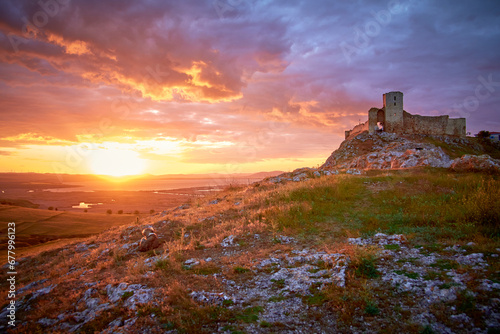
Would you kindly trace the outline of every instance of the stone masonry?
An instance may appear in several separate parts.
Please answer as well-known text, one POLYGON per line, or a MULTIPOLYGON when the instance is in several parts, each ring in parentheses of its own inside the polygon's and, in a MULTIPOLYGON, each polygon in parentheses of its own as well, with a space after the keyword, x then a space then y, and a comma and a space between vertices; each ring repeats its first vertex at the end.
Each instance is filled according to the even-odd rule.
POLYGON ((403 93, 398 91, 383 94, 383 108, 371 108, 368 112, 368 121, 356 126, 351 130, 345 132, 345 139, 356 135, 367 130, 369 133, 384 132, 402 134, 447 135, 461 137, 465 137, 466 133, 466 118, 451 118, 447 115, 441 116, 429 116, 413 115, 403 110, 403 93))

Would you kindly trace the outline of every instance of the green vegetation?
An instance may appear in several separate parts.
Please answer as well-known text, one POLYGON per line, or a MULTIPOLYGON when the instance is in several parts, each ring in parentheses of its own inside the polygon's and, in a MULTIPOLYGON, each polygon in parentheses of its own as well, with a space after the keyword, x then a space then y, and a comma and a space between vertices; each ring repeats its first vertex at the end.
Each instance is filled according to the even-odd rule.
POLYGON ((259 316, 258 318, 259 313, 263 311, 263 308, 260 306, 255 306, 253 307, 249 307, 243 310, 244 311, 237 315, 236 314, 236 318, 243 321, 243 322, 248 323, 257 322, 259 318, 259 316))
MULTIPOLYGON (((70 233, 113 226, 110 222, 121 219, 132 226, 109 231, 84 242, 90 248, 84 252, 76 252, 74 246, 40 255, 42 260, 31 259, 29 264, 61 286, 63 280, 78 283, 59 277, 71 267, 93 269, 90 279, 101 282, 99 288, 104 299, 106 281, 146 282, 162 297, 138 306, 136 311, 124 314, 118 309, 103 312, 83 327, 82 332, 102 332, 115 317, 129 318, 136 312, 140 326, 182 333, 225 332, 240 333, 251 328, 267 332, 278 331, 289 324, 262 321, 263 304, 283 302, 293 298, 302 298, 308 317, 319 319, 326 314, 334 317, 339 332, 362 331, 368 322, 374 331, 420 333, 432 333, 432 328, 425 323, 411 323, 412 312, 420 306, 414 292, 396 288, 380 279, 381 273, 389 270, 412 279, 434 280, 433 286, 457 294, 457 299, 434 304, 430 311, 439 322, 456 329, 449 319, 450 307, 454 307, 454 314, 464 313, 484 328, 483 300, 473 275, 488 277, 494 282, 500 282, 500 266, 493 255, 500 246, 498 220, 500 213, 497 199, 500 188, 498 175, 475 173, 454 173, 444 170, 423 168, 409 171, 371 171, 362 176, 342 175, 316 178, 300 183, 291 182, 283 185, 265 184, 248 188, 244 195, 235 191, 215 194, 226 199, 217 205, 205 206, 206 198, 193 198, 190 209, 168 212, 160 218, 168 223, 158 222, 158 217, 137 217, 123 214, 111 215, 78 214, 23 208, 6 208, 0 211, 0 215, 9 221, 16 210, 23 210, 24 220, 16 225, 34 230, 70 233), (271 293, 264 298, 248 299, 242 304, 228 300, 194 301, 192 291, 227 292, 219 277, 228 277, 242 287, 257 275, 263 275, 304 264, 283 264, 292 251, 304 249, 343 254, 337 261, 348 263, 342 287, 327 283, 312 284, 308 294, 298 295, 290 281, 271 279, 271 293), (385 245, 383 249, 400 252, 395 267, 387 267, 394 254, 375 246, 358 246, 347 242, 347 238, 369 237, 379 232, 390 234, 404 234, 407 240, 398 245, 385 245), (143 253, 131 253, 121 245, 139 241, 141 237, 139 225, 151 223, 166 242, 161 248, 143 253), (456 244, 467 251, 463 253, 482 252, 488 264, 483 274, 449 259, 456 252, 447 247, 456 244), (422 255, 434 255, 428 260, 437 259, 425 272, 406 264, 419 266, 428 262, 407 252, 407 248, 416 247, 422 255), (237 236, 238 246, 223 249, 219 246, 222 238, 230 234, 237 236), (460 273, 470 273, 472 279, 458 285, 449 274, 450 269, 460 273), (182 265, 189 258, 203 259, 209 256, 214 260, 190 267, 182 265), (259 260, 276 257, 280 263, 259 268, 259 260), (148 258, 169 253, 168 257, 155 262, 151 269, 148 258), (234 203, 241 201, 242 205, 236 209, 234 203), (70 219, 78 224, 64 224, 70 219), (116 244, 117 249, 110 249, 109 244, 116 244)), ((310 260, 309 273, 316 274, 321 270, 330 269, 327 279, 337 269, 336 262, 310 260)), ((68 297, 68 304, 74 305, 81 297, 81 291, 68 297)), ((48 301, 39 314, 51 314, 48 301)), ((123 300, 133 296, 130 291, 122 296, 123 300)), ((22 284, 35 279, 34 274, 22 284)), ((270 310, 279 305, 267 304, 270 310)), ((71 278, 81 274, 76 271, 71 278)))
POLYGON ((283 279, 275 280, 277 279, 271 279, 271 282, 274 284, 272 285, 278 289, 283 289, 285 286, 285 280, 283 279))
MULTIPOLYGON (((427 245, 444 238, 454 241, 465 240, 478 233, 487 237, 500 237, 500 226, 496 223, 500 214, 500 207, 497 203, 497 195, 500 191, 500 181, 497 176, 492 175, 468 173, 451 173, 445 170, 428 168, 415 171, 398 171, 387 173, 372 171, 368 177, 355 177, 341 176, 311 180, 306 183, 284 186, 280 189, 270 192, 262 204, 265 209, 261 209, 258 219, 267 222, 274 230, 294 232, 306 239, 321 236, 333 238, 341 236, 347 231, 351 234, 371 235, 377 232, 412 235, 427 245)), ((397 245, 387 245, 386 248, 396 250, 397 245)))
POLYGON ((404 270, 395 270, 394 272, 399 275, 403 275, 407 277, 412 279, 416 279, 420 277, 421 276, 417 273, 413 272, 408 272, 404 270))
POLYGON ((446 259, 438 259, 436 262, 430 265, 431 267, 436 268, 443 270, 449 270, 458 268, 459 264, 455 261, 446 259))
POLYGON ((250 269, 239 266, 234 267, 234 272, 240 274, 245 273, 250 271, 250 269))
POLYGON ((132 291, 128 291, 124 293, 123 294, 121 297, 122 300, 125 300, 134 295, 134 292, 132 291))

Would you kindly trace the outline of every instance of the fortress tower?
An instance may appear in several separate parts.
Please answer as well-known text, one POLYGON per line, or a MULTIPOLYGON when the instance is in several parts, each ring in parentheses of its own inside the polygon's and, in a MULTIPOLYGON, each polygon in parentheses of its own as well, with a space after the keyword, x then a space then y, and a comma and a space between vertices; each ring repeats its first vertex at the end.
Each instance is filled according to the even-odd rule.
POLYGON ((383 94, 383 108, 385 111, 384 127, 384 131, 394 133, 404 133, 403 103, 403 93, 398 91, 383 94))

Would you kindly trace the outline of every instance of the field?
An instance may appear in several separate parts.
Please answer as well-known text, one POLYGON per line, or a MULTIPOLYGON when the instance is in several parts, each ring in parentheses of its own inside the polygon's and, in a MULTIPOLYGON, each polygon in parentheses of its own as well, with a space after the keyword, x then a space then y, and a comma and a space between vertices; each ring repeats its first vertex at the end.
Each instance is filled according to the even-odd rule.
MULTIPOLYGON (((188 205, 159 214, 141 216, 138 226, 132 221, 87 238, 37 246, 37 255, 21 261, 17 271, 23 273, 22 285, 45 278, 53 289, 49 295, 35 300, 45 306, 19 315, 24 324, 20 331, 44 331, 37 319, 48 318, 59 324, 68 323, 86 333, 105 331, 114 318, 137 319, 130 331, 174 329, 184 333, 225 331, 233 333, 250 332, 269 333, 308 328, 313 332, 398 332, 413 333, 497 331, 500 272, 500 207, 497 199, 500 188, 499 175, 483 173, 458 173, 443 169, 420 168, 410 170, 370 171, 363 175, 310 176, 308 181, 277 184, 265 181, 248 186, 232 186, 219 193, 203 197, 190 197, 188 205), (95 303, 109 307, 93 319, 76 324, 72 319, 73 306, 85 298, 83 294, 90 283, 95 289, 95 303), (133 294, 146 293, 140 290, 124 292, 121 299, 109 305, 110 288, 120 284, 145 286, 157 296, 136 305, 137 309, 129 309, 133 294), (145 253, 138 252, 131 246, 141 238, 141 227, 152 224, 165 243, 159 248, 145 253), (30 269, 35 264, 40 276, 30 269), (200 295, 211 299, 195 299, 200 295), (75 247, 77 241, 85 247, 75 247), (58 300, 55 305, 47 300, 58 300)), ((40 218, 52 220, 57 227, 57 216, 47 216, 46 209, 40 218)), ((36 217, 35 211, 22 211, 26 217, 36 217)))
MULTIPOLYGON (((112 227, 127 224, 131 224, 136 220, 136 216, 128 214, 116 215, 52 211, 11 206, 0 205, 0 221, 1 225, 0 230, 0 250, 5 250, 7 248, 7 226, 8 222, 16 222, 16 248, 18 252, 26 252, 30 249, 23 249, 53 240, 62 239, 87 237, 101 232, 112 227)), ((6 257, 6 252, 4 251, 0 256, 1 263, 5 263, 6 257)))
MULTIPOLYGON (((77 238, 87 237, 101 232, 114 226, 134 224, 138 217, 146 216, 153 212, 158 212, 181 205, 192 197, 202 196, 210 193, 211 188, 203 187, 176 189, 162 192, 146 191, 48 191, 45 189, 63 189, 68 185, 58 183, 54 177, 38 174, 0 174, 0 250, 5 250, 7 246, 7 223, 16 222, 16 251, 18 256, 28 255, 72 242, 77 238), (87 208, 76 208, 81 202, 93 204, 87 208)), ((88 179, 95 182, 95 178, 70 176, 76 180, 84 181, 88 179)), ((0 263, 6 263, 6 252, 0 252, 0 263)))

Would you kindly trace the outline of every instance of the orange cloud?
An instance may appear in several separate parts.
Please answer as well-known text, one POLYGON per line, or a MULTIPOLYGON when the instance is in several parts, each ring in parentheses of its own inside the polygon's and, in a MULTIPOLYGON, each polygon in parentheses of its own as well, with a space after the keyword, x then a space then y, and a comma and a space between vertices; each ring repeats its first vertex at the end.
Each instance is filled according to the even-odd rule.
POLYGON ((74 41, 70 41, 66 40, 61 36, 55 34, 49 33, 48 36, 48 41, 60 46, 64 47, 67 54, 80 55, 93 53, 90 50, 88 43, 80 40, 74 41))

